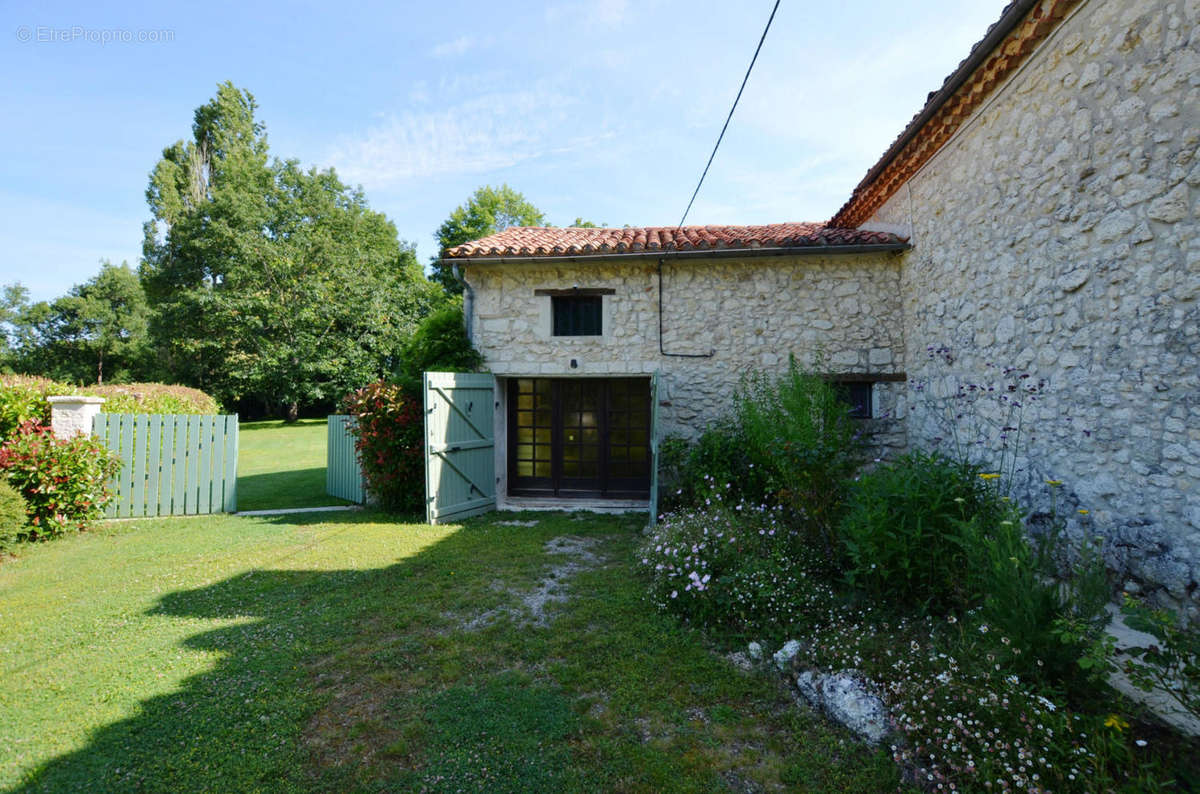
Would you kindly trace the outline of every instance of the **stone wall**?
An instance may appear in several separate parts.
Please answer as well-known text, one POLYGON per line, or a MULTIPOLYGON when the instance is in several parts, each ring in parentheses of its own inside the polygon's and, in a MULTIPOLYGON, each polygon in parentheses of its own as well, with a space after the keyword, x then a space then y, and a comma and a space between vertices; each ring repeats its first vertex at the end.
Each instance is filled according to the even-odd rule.
MULTIPOLYGON (((711 421, 728 413, 739 377, 748 370, 784 371, 790 354, 809 367, 820 350, 830 371, 841 373, 903 373, 905 357, 898 293, 900 260, 892 254, 667 261, 664 271, 664 344, 669 353, 715 353, 711 358, 681 358, 660 356, 658 332, 658 290, 654 259, 586 261, 566 265, 518 264, 466 266, 464 276, 475 293, 471 322, 475 343, 496 375, 594 376, 661 372, 660 415, 662 433, 695 437, 711 421), (550 297, 533 294, 539 289, 575 288, 613 288, 614 295, 604 296, 604 334, 599 337, 555 337, 550 334, 550 297)), ((875 388, 880 443, 902 447, 903 383, 879 383, 875 388)))
MULTIPOLYGON (((1193 0, 1090 0, 1079 5, 1032 57, 865 226, 911 231, 913 249, 904 255, 901 283, 910 382, 928 382, 934 394, 952 393, 960 385, 995 382, 997 367, 1016 367, 1048 382, 1041 398, 1025 405, 1019 466, 1023 471, 1022 497, 1042 514, 1051 509, 1046 479, 1063 481, 1057 512, 1068 517, 1072 534, 1104 537, 1107 557, 1131 591, 1150 586, 1157 600, 1186 608, 1196 618, 1200 559, 1200 210, 1200 2, 1193 0), (929 346, 949 348, 952 364, 927 352, 929 346)), ((912 442, 929 445, 949 435, 934 403, 914 394, 908 428, 912 442)))

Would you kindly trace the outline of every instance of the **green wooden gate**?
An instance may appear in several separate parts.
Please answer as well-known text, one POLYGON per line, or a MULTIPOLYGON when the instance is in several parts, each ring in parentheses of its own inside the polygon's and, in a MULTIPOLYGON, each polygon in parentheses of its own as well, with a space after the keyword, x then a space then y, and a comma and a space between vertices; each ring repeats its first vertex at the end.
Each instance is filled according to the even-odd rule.
POLYGON ((327 453, 326 486, 327 494, 363 505, 366 499, 365 479, 356 448, 352 431, 356 421, 355 417, 348 415, 329 415, 327 419, 327 453))
POLYGON ((185 415, 101 414, 93 419, 93 434, 122 460, 121 470, 109 484, 115 496, 105 508, 105 517, 114 518, 235 512, 237 504, 236 488, 238 437, 238 415, 185 415))
POLYGON ((423 379, 425 422, 425 458, 427 519, 431 524, 446 523, 495 509, 494 413, 494 377, 485 373, 448 373, 426 372, 423 379))

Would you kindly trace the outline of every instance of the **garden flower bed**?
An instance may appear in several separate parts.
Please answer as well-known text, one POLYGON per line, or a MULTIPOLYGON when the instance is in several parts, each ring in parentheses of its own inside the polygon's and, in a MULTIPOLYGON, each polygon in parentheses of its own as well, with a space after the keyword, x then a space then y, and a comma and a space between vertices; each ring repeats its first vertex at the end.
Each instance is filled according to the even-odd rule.
MULTIPOLYGON (((1009 369, 1001 372, 1013 388, 964 390, 966 400, 998 399, 1000 457, 993 468, 959 455, 915 451, 861 470, 867 452, 829 410, 829 386, 793 371, 770 384, 752 378, 729 421, 711 429, 692 446, 675 441, 674 500, 641 550, 640 561, 651 601, 740 658, 756 659, 764 673, 782 676, 801 695, 872 742, 882 741, 910 784, 929 790, 988 791, 1158 791, 1199 780, 1192 740, 1168 731, 1147 711, 1109 688, 1106 675, 1114 669, 1113 642, 1105 633, 1113 594, 1099 549, 1090 542, 1069 546, 1054 515, 1035 537, 1008 488, 1017 471, 1022 401, 1035 400, 1046 385, 1009 369), (780 442, 789 439, 821 439, 804 450, 780 442), (740 448, 742 461, 715 452, 740 448), (823 483, 820 493, 797 483, 823 483)), ((1186 709, 1200 704, 1200 634, 1179 628, 1173 616, 1130 604, 1126 612, 1159 643, 1135 652, 1128 671, 1146 687, 1166 687, 1186 709)), ((1051 494, 1063 484, 1049 480, 1051 494)))

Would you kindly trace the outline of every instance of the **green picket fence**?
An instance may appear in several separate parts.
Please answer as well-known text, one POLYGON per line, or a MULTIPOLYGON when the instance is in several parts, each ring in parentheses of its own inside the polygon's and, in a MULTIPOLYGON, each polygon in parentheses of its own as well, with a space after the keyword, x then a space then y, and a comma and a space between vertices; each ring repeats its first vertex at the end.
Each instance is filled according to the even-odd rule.
POLYGON ((359 460, 352 431, 356 418, 350 415, 328 415, 327 420, 327 449, 326 490, 329 495, 363 505, 366 500, 365 480, 359 460))
POLYGON ((110 484, 115 496, 106 507, 105 517, 115 518, 235 512, 237 506, 236 483, 237 475, 238 415, 98 414, 93 421, 93 434, 121 458, 122 469, 110 484))

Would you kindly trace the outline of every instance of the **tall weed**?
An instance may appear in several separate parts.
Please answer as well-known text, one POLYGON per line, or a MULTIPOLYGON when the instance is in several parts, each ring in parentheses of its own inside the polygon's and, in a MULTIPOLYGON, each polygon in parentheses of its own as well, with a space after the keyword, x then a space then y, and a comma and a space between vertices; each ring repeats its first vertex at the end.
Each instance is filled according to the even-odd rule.
POLYGON ((736 393, 737 417, 749 462, 761 471, 767 488, 778 502, 794 509, 814 541, 830 556, 837 551, 836 530, 847 482, 864 460, 861 434, 848 406, 826 380, 814 374, 802 371, 793 356, 786 373, 776 377, 758 372, 745 375, 736 393))

